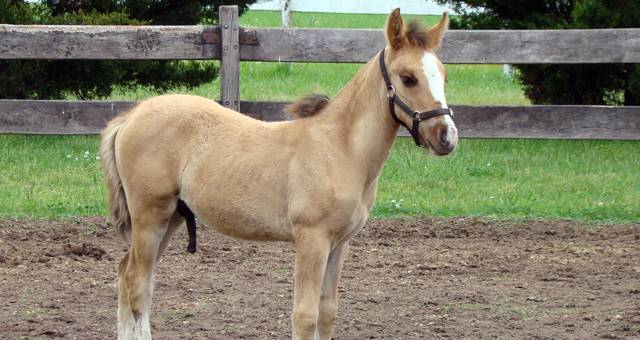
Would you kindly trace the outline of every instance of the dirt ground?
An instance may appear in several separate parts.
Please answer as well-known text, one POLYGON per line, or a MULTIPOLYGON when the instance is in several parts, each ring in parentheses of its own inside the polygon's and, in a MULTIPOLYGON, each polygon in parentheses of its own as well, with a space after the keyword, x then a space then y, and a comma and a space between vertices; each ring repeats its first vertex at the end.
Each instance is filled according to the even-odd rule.
MULTIPOLYGON (((465 218, 455 219, 422 219, 414 220, 371 220, 352 243, 341 281, 341 301, 335 335, 336 339, 499 338, 607 338, 640 338, 640 223, 622 225, 592 226, 563 221, 545 221, 507 222, 465 218)), ((125 247, 102 217, 46 221, 0 220, 0 338, 114 338, 116 305, 115 266, 124 253, 125 247)), ((199 250, 194 255, 186 252, 186 233, 181 229, 157 268, 151 329, 156 339, 288 338, 292 300, 293 246, 285 243, 246 243, 223 236, 204 226, 199 226, 199 250)))

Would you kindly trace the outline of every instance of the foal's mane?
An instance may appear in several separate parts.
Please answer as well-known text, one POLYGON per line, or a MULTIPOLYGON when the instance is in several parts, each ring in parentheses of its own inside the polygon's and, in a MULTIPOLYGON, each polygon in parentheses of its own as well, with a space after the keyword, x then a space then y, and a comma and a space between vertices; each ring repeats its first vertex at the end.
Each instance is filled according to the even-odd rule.
POLYGON ((424 48, 429 47, 433 44, 430 40, 425 27, 417 20, 411 21, 407 27, 407 31, 406 35, 410 42, 416 46, 424 48))
POLYGON ((284 111, 290 114, 293 119, 300 119, 308 117, 313 116, 319 113, 330 103, 330 99, 328 96, 321 94, 311 94, 305 96, 286 106, 285 105, 284 111))

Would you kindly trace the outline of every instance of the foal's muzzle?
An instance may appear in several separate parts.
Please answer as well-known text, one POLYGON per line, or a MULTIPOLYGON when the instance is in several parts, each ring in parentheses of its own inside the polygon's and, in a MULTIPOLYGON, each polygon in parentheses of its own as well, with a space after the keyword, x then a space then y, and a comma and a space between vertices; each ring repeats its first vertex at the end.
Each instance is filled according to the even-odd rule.
POLYGON ((442 156, 447 155, 454 151, 458 141, 458 137, 457 130, 452 120, 442 117, 434 126, 421 129, 421 138, 430 151, 436 155, 442 156))

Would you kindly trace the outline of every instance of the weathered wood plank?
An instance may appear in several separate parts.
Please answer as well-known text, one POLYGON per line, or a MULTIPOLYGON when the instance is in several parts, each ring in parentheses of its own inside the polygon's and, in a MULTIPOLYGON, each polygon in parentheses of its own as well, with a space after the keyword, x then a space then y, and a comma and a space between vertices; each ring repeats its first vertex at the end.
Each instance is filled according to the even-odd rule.
MULTIPOLYGON (((183 26, 40 26, 0 25, 0 59, 220 59, 220 52, 217 27, 183 26)), ((554 30, 517 30, 449 31, 439 54, 446 63, 492 64, 567 63, 640 63, 640 28, 622 29, 554 30)), ((312 62, 367 62, 386 44, 381 30, 335 29, 302 29, 252 28, 241 42, 250 38, 252 45, 241 45, 241 60, 312 62)))
POLYGON ((584 106, 561 105, 517 106, 461 106, 454 106, 456 117, 455 121, 462 137, 483 138, 541 138, 564 139, 603 139, 626 140, 640 140, 640 107, 584 106))
MULTIPOLYGON (((477 106, 453 105, 456 112, 456 123, 463 138, 528 138, 640 140, 640 107, 572 106, 477 106)), ((120 101, 48 101, 26 100, 0 100, 0 133, 55 134, 97 134, 115 114, 132 106, 136 102, 120 101)), ((281 111, 286 102, 248 102, 242 101, 242 110, 250 116, 267 121, 277 121, 289 119, 287 115, 281 111)), ((401 129, 400 135, 407 136, 406 130, 401 129)))
MULTIPOLYGON (((448 31, 439 54, 444 63, 482 64, 579 63, 640 63, 640 29, 599 29, 595 30, 518 30, 448 31)), ((332 29, 282 29, 256 28, 256 32, 259 44, 251 46, 243 45, 241 49, 241 60, 313 62, 367 62, 386 45, 382 30, 332 29)))
POLYGON ((222 55, 220 71, 220 79, 221 102, 224 106, 240 112, 239 92, 240 94, 240 76, 239 72, 240 60, 240 50, 238 16, 238 6, 219 6, 219 21, 221 33, 221 43, 222 55))
POLYGON ((132 107, 137 102, 129 101, 86 101, 6 100, 0 100, 0 133, 49 134, 97 134, 105 127, 107 122, 118 113, 132 107))
POLYGON ((0 59, 220 59, 220 53, 219 44, 208 43, 205 38, 213 39, 218 32, 216 27, 188 26, 70 26, 62 25, 58 26, 38 25, 0 25, 0 59))

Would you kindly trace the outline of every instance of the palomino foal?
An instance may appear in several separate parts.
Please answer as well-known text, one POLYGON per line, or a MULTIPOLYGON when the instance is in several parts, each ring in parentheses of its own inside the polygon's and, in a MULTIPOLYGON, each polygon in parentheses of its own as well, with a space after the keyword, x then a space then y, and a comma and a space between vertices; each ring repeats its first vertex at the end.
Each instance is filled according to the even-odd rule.
POLYGON ((181 199, 202 222, 220 232, 240 239, 293 241, 295 245, 294 308, 292 316, 292 332, 295 339, 330 339, 336 318, 338 280, 350 239, 362 228, 375 199, 378 177, 391 148, 400 124, 410 129, 416 143, 439 155, 450 154, 457 143, 457 133, 444 97, 445 69, 434 53, 440 44, 449 23, 446 13, 437 25, 427 30, 417 24, 405 25, 397 8, 390 15, 386 24, 387 47, 364 66, 334 99, 318 106, 319 113, 294 121, 269 123, 256 120, 225 108, 206 98, 182 95, 166 95, 145 100, 133 109, 114 118, 102 134, 101 153, 108 188, 111 220, 122 235, 131 240, 131 247, 118 266, 118 337, 124 339, 150 339, 149 321, 154 267, 174 232, 185 221, 177 211, 177 202, 181 199))

